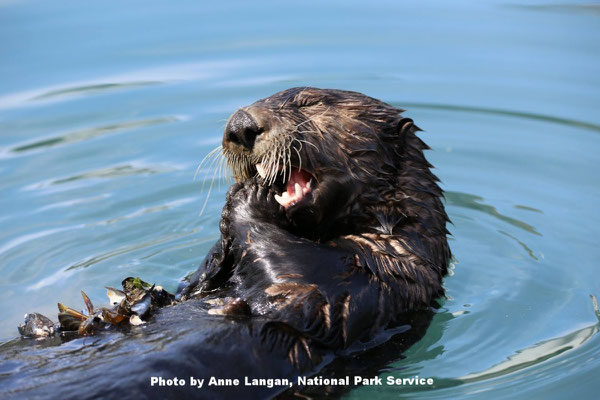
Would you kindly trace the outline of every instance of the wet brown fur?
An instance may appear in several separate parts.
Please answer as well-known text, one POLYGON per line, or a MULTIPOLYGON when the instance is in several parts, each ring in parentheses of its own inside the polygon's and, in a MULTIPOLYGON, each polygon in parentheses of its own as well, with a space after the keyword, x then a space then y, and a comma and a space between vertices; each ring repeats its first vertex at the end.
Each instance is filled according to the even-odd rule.
POLYGON ((237 182, 229 192, 221 223, 222 237, 201 268, 202 272, 188 290, 197 287, 195 295, 234 292, 247 300, 254 313, 266 316, 271 320, 262 330, 265 342, 282 346, 295 365, 314 364, 318 348, 346 348, 358 339, 369 339, 386 327, 401 323, 403 313, 429 308, 435 299, 443 295, 442 278, 446 273, 450 253, 446 236, 447 217, 442 201, 442 191, 422 151, 428 148, 416 135, 418 128, 411 119, 402 117, 402 110, 357 92, 308 88, 294 88, 276 94, 242 109, 255 120, 261 130, 251 145, 242 145, 224 138, 223 151, 237 182), (318 181, 311 203, 285 210, 273 201, 273 182, 282 174, 288 177, 292 168, 303 168, 318 181), (258 177, 255 163, 265 165, 269 175, 264 179, 258 177))

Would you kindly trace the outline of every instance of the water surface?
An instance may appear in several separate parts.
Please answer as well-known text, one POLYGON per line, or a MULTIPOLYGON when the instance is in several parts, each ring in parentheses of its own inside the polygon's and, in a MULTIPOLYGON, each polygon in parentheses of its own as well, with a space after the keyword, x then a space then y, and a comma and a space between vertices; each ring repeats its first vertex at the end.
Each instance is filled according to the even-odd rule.
POLYGON ((141 276, 174 291, 180 278, 195 269, 218 235, 218 220, 228 182, 217 181, 202 213, 214 169, 207 165, 194 174, 201 159, 219 143, 226 119, 236 108, 288 87, 307 85, 360 91, 403 108, 424 130, 421 136, 433 149, 427 154, 446 190, 455 267, 445 282, 449 298, 434 319, 425 337, 394 363, 382 367, 381 375, 434 377, 435 387, 363 387, 346 394, 351 398, 495 398, 527 397, 536 398, 594 397, 600 387, 597 378, 600 367, 599 319, 589 295, 600 295, 598 238, 600 185, 600 5, 565 2, 353 2, 236 1, 213 4, 184 1, 175 5, 157 2, 4 1, 0 3, 0 259, 0 339, 11 340, 24 313, 34 310, 55 318, 57 301, 81 308, 81 288, 97 303, 105 302, 105 286, 118 286, 125 276, 141 276))

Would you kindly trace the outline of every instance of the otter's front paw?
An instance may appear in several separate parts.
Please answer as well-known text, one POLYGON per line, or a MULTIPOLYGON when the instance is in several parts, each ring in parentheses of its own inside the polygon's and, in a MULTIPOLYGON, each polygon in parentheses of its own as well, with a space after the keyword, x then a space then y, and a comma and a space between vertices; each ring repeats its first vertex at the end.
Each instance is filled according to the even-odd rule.
POLYGON ((274 198, 275 192, 270 189, 260 185, 253 179, 244 183, 244 186, 235 192, 230 198, 231 206, 229 217, 231 220, 239 223, 248 222, 269 222, 281 226, 287 224, 287 218, 283 209, 274 198))

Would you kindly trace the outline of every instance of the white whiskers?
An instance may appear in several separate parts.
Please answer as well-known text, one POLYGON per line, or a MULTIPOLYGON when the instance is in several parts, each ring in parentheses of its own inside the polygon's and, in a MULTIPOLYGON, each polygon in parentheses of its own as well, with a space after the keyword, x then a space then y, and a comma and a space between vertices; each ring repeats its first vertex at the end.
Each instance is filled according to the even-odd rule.
POLYGON ((202 215, 209 201, 215 180, 217 178, 220 190, 221 182, 227 183, 227 181, 232 177, 226 172, 228 172, 224 167, 227 158, 224 156, 222 146, 219 145, 205 156, 200 163, 197 168, 194 175, 194 182, 201 170, 205 167, 204 176, 202 180, 201 196, 203 194, 205 185, 204 184, 208 179, 209 174, 211 174, 209 188, 201 210, 199 215, 202 215))

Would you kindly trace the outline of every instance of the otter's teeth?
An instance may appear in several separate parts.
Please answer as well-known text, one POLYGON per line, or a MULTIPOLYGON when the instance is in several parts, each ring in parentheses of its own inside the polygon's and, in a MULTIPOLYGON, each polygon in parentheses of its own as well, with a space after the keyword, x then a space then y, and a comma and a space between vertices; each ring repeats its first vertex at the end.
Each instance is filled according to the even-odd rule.
POLYGON ((311 191, 311 187, 312 179, 310 179, 306 184, 304 188, 302 188, 302 192, 304 196, 305 195, 311 191))
POLYGON ((257 163, 255 167, 256 167, 258 174, 264 179, 265 179, 267 174, 265 169, 262 165, 261 163, 257 163))
POLYGON ((301 187, 299 183, 295 183, 295 196, 297 199, 302 198, 303 194, 302 188, 301 187))
POLYGON ((287 198, 288 197, 287 192, 284 192, 282 196, 275 194, 274 197, 277 202, 281 205, 285 207, 286 207, 288 203, 287 198), (286 198, 283 197, 285 196, 286 198))

